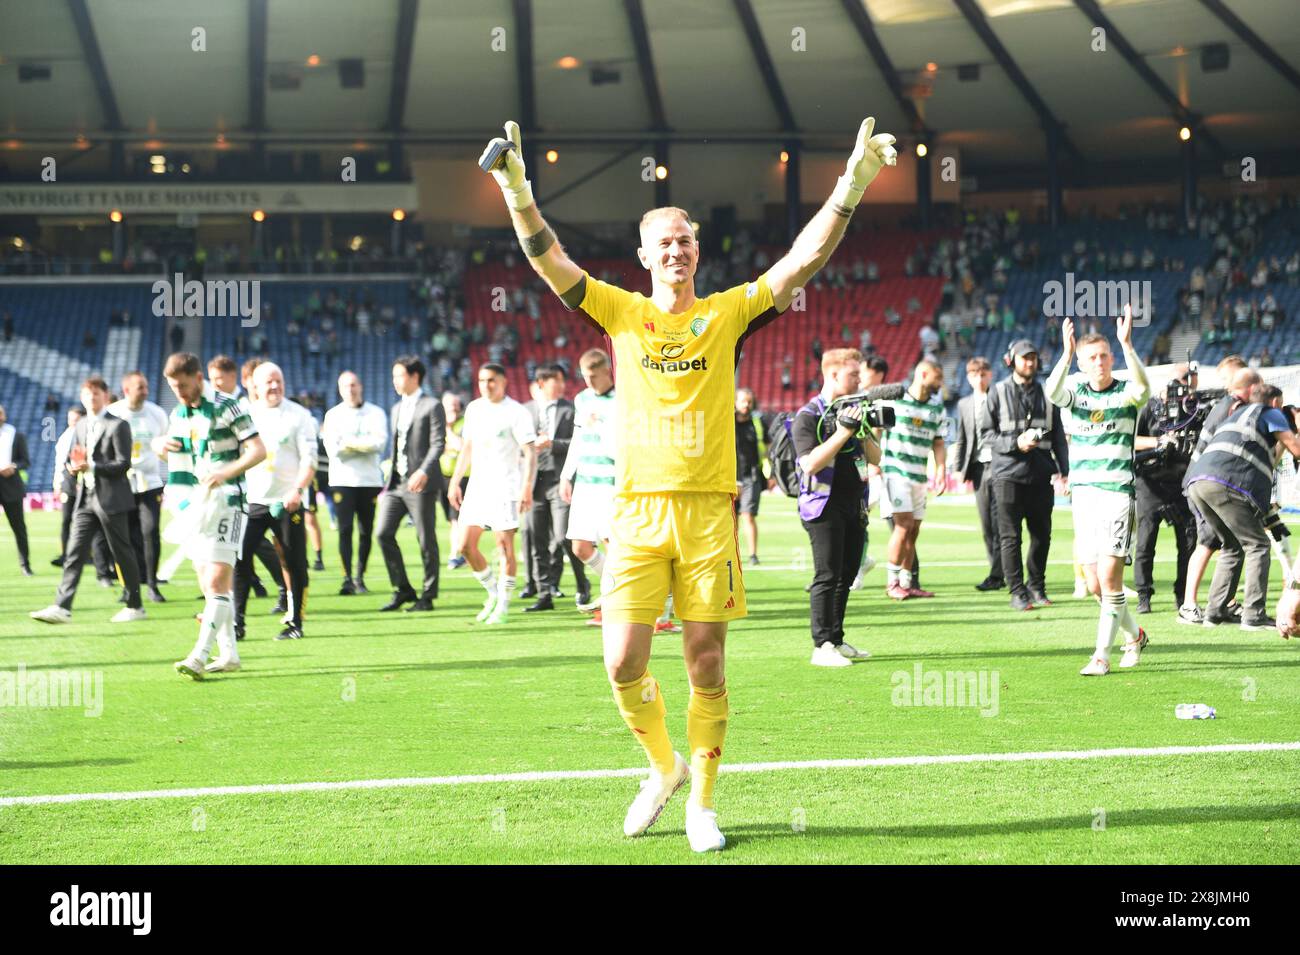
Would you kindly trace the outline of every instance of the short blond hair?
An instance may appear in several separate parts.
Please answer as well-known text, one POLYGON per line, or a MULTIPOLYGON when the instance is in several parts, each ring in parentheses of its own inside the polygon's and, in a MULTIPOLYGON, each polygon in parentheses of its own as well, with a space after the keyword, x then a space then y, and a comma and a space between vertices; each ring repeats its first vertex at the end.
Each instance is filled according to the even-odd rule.
POLYGON ((863 357, 861 352, 855 348, 837 348, 824 351, 821 360, 821 370, 824 377, 851 361, 861 362, 863 357))
POLYGON ((602 350, 597 348, 593 348, 582 354, 579 360, 579 365, 581 369, 590 371, 597 368, 608 367, 610 363, 610 359, 607 353, 602 350))
POLYGON ((650 222, 660 218, 679 217, 683 218, 691 228, 694 235, 695 229, 695 224, 688 212, 680 207, 666 206, 649 210, 642 216, 638 228, 639 233, 644 231, 650 222))

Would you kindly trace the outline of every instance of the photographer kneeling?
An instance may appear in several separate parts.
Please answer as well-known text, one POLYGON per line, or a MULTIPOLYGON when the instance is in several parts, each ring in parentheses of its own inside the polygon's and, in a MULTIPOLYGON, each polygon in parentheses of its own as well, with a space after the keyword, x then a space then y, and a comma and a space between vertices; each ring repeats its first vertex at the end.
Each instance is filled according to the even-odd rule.
POLYGON ((832 349, 822 355, 823 391, 791 418, 791 437, 800 470, 799 514, 812 544, 815 573, 810 593, 811 623, 814 646, 811 662, 815 666, 842 667, 870 655, 844 642, 843 624, 850 586, 858 570, 865 543, 868 499, 867 464, 879 464, 881 450, 864 421, 865 402, 843 404, 833 419, 825 414, 835 400, 858 393, 861 355, 856 349, 832 349))

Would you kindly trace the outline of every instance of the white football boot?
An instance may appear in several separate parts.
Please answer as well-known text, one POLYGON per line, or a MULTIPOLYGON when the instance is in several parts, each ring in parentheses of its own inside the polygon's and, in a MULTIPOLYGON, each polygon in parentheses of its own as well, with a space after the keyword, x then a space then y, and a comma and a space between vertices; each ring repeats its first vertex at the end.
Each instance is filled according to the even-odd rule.
POLYGON ((1143 650, 1149 643, 1149 638, 1143 629, 1139 628, 1139 640, 1125 643, 1123 656, 1119 665, 1122 668, 1132 668, 1138 664, 1143 650))
POLYGON ((686 821, 685 825, 688 841, 692 850, 698 853, 723 850, 727 841, 718 826, 714 810, 688 803, 686 811, 686 821))
POLYGON ((689 766, 680 754, 674 753, 674 770, 665 777, 652 770, 648 778, 641 783, 640 791, 630 806, 625 817, 623 831, 627 837, 640 836, 652 826, 669 800, 690 778, 689 766))
POLYGON ((201 681, 204 677, 205 670, 204 665, 198 658, 191 656, 174 664, 174 668, 180 675, 188 677, 196 681, 201 681))
POLYGON ((1109 661, 1101 657, 1093 657, 1087 665, 1079 671, 1080 675, 1087 676, 1108 675, 1110 667, 1109 661))
POLYGON ((138 621, 146 618, 146 612, 141 608, 132 608, 124 607, 111 618, 111 622, 116 623, 124 623, 138 621))

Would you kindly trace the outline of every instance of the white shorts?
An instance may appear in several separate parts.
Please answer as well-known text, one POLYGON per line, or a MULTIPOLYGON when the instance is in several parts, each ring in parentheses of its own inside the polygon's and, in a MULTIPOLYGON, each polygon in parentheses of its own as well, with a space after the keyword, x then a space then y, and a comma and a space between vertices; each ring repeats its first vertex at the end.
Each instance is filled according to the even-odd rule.
POLYGON ((519 497, 506 494, 489 484, 476 484, 472 477, 465 492, 457 521, 462 525, 475 526, 495 531, 516 530, 520 525, 519 497))
POLYGON ((903 476, 892 474, 884 474, 884 484, 880 507, 882 519, 890 517, 896 512, 910 512, 918 522, 926 516, 927 486, 925 482, 915 482, 903 476))
POLYGON ((197 533, 186 545, 186 553, 190 560, 197 565, 212 563, 221 563, 234 567, 239 561, 247 528, 248 516, 236 508, 230 508, 214 520, 214 533, 197 533))
POLYGON ((1134 513, 1134 499, 1127 494, 1088 486, 1076 486, 1071 489, 1071 503, 1075 535, 1074 557, 1081 564, 1096 564, 1100 556, 1130 558, 1133 541, 1134 513))
POLYGON ((573 494, 568 517, 567 538, 595 543, 609 540, 614 494, 614 485, 580 483, 574 485, 573 494))

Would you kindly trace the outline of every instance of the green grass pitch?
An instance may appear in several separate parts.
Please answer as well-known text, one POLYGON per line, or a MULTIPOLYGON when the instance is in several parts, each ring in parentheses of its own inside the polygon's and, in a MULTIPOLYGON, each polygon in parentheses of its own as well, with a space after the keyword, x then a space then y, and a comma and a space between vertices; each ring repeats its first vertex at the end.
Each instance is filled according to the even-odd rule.
MULTIPOLYGON (((707 862, 1273 863, 1294 861, 1300 853, 1300 750, 1018 762, 789 769, 724 774, 717 785, 718 816, 731 844, 721 856, 693 857, 683 835, 683 791, 645 838, 622 837, 622 816, 637 787, 632 778, 572 779, 0 806, 0 860, 11 863, 707 862)), ((508 626, 492 630, 472 622, 482 593, 466 570, 445 573, 435 614, 377 613, 388 592, 377 548, 368 575, 370 597, 338 597, 338 562, 313 578, 304 641, 278 643, 269 600, 251 601, 243 671, 194 684, 171 671, 194 640, 197 586, 187 564, 142 625, 111 626, 115 594, 85 575, 71 626, 53 627, 29 621, 26 613, 53 601, 58 518, 36 513, 30 517, 37 578, 20 578, 7 526, 0 538, 0 672, 74 670, 103 674, 103 714, 89 718, 83 708, 0 707, 0 797, 638 767, 642 753, 617 715, 602 669, 598 634, 570 606, 541 616, 514 613, 508 626)), ((1140 619, 1152 638, 1140 667, 1097 680, 1077 676, 1092 646, 1097 605, 1071 599, 1070 512, 1057 509, 1048 584, 1057 605, 1028 615, 1010 612, 1005 592, 979 595, 971 586, 985 574, 974 508, 967 502, 933 502, 919 542, 924 583, 938 598, 897 604, 884 598, 882 567, 849 602, 848 639, 873 657, 848 669, 811 668, 805 593, 811 557, 790 501, 766 496, 760 521, 763 567, 745 570, 751 615, 730 631, 728 661, 731 714, 726 763, 1280 742, 1300 741, 1300 646, 1272 635, 1174 625, 1171 548, 1161 546, 1155 614, 1140 619), (925 674, 971 673, 997 692, 996 706, 905 705, 897 686, 920 665, 925 674), (1215 721, 1177 721, 1174 706, 1203 701, 1219 708, 1215 721)), ((663 686, 675 745, 684 750, 686 690, 679 637, 660 636, 652 668, 663 686)), ((882 560, 886 527, 873 518, 871 552, 882 560)), ((416 570, 412 530, 402 530, 410 569, 416 570)), ((335 542, 326 526, 327 559, 335 542)))

